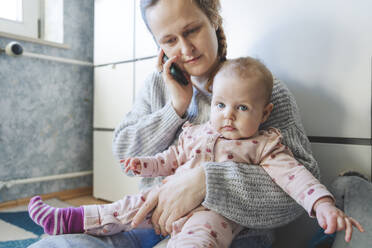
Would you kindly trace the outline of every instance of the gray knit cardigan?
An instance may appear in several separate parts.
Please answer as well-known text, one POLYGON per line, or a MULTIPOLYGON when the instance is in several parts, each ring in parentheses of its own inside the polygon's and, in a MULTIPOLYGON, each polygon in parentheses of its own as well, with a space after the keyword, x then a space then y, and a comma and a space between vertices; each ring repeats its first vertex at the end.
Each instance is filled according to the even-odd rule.
MULTIPOLYGON (((272 239, 271 229, 286 224, 292 221, 305 211, 279 187, 272 180, 260 166, 243 164, 231 162, 218 163, 214 162, 203 163, 206 175, 206 196, 202 205, 242 225, 248 227, 236 238, 247 238, 247 236, 263 236, 258 238, 266 245, 271 243, 272 239)), ((188 121, 199 124, 209 121, 211 95, 204 92, 199 91, 194 87, 193 97, 185 118, 180 118, 172 107, 165 85, 160 74, 155 71, 147 78, 143 88, 137 96, 133 108, 124 118, 114 132, 113 145, 113 152, 118 160, 131 156, 140 156, 153 155, 163 151, 176 142, 183 123, 188 121)), ((274 127, 279 129, 283 135, 283 143, 289 147, 297 160, 305 166, 315 177, 319 178, 319 169, 316 161, 312 155, 310 144, 303 127, 295 100, 285 84, 275 79, 271 101, 275 106, 269 118, 260 128, 274 127)), ((161 182, 162 178, 142 178, 140 188, 146 188, 161 182)))

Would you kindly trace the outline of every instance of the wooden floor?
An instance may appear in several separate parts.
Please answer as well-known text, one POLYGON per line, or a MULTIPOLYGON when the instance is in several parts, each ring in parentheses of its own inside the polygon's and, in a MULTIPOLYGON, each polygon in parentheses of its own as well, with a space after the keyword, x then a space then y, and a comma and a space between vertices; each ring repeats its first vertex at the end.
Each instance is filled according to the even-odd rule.
MULTIPOLYGON (((86 188, 81 188, 69 190, 58 192, 50 193, 42 195, 41 196, 43 200, 54 198, 58 199, 74 206, 88 205, 93 204, 100 204, 109 203, 106 201, 94 198, 92 195, 93 192, 92 187, 84 187, 86 188)), ((5 202, 0 203, 0 210, 2 210, 22 205, 27 205, 31 197, 27 197, 25 198, 21 198, 16 200, 5 202)))
POLYGON ((74 206, 88 205, 95 204, 104 204, 109 202, 102 200, 94 198, 92 195, 85 195, 87 196, 82 196, 65 200, 63 201, 74 206))

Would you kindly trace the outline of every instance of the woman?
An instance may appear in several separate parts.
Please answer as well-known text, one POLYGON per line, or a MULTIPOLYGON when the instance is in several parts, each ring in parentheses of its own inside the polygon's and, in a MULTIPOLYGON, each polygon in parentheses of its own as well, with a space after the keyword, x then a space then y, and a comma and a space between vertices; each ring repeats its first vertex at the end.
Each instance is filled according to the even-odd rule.
MULTIPOLYGON (((209 119, 210 95, 207 89, 220 63, 226 59, 226 41, 222 26, 218 0, 141 0, 142 16, 153 37, 162 50, 159 55, 159 71, 149 76, 143 90, 141 91, 131 112, 126 115, 122 123, 115 129, 113 149, 115 154, 120 161, 128 156, 151 155, 163 151, 176 140, 183 122, 203 123, 209 119), (163 81, 162 74, 170 72, 170 65, 175 62, 180 66, 191 83, 185 86, 178 83, 174 80, 163 81), (170 59, 162 66, 163 50, 170 59)), ((143 207, 136 216, 137 224, 150 211, 154 209, 152 220, 157 233, 164 236, 171 232, 171 223, 201 204, 246 227, 234 241, 231 247, 270 247, 272 240, 272 229, 290 222, 303 213, 300 207, 280 189, 260 167, 230 162, 224 163, 206 163, 197 170, 193 170, 176 181, 169 181, 152 192, 143 207)), ((316 162, 312 156, 309 143, 302 126, 296 104, 293 97, 284 84, 276 80, 274 86, 272 98, 275 108, 270 118, 261 128, 272 126, 280 129, 284 137, 283 143, 289 146, 297 160, 303 164, 318 178, 319 170, 316 162)), ((51 238, 35 244, 33 247, 114 247, 153 247, 161 238, 150 230, 135 230, 104 239, 86 235, 64 235, 51 238)), ((141 187, 146 188, 160 182, 161 178, 155 179, 147 178, 142 181, 141 187)))

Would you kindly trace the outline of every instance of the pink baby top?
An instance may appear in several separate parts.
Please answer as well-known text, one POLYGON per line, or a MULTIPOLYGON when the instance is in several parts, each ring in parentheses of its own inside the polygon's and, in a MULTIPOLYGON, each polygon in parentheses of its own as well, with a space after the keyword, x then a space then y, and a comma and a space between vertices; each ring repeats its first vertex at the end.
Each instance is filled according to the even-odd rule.
POLYGON ((303 206, 310 216, 315 217, 312 208, 317 199, 327 196, 333 197, 329 191, 301 164, 294 158, 289 148, 281 143, 282 135, 278 129, 271 128, 266 131, 262 130, 256 135, 247 139, 231 140, 223 138, 218 132, 213 129, 209 122, 201 125, 192 125, 188 122, 184 124, 182 133, 180 135, 177 146, 172 146, 163 152, 151 157, 139 157, 142 167, 140 175, 144 177, 167 176, 175 176, 200 165, 204 162, 217 162, 232 161, 240 163, 244 163, 248 166, 260 166, 267 172, 274 182, 302 206, 303 206))

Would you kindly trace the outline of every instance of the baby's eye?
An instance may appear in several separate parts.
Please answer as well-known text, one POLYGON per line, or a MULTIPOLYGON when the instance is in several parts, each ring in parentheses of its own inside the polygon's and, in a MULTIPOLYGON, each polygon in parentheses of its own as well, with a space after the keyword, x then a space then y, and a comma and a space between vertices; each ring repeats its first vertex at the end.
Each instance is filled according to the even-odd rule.
POLYGON ((244 105, 240 105, 239 104, 238 109, 242 111, 247 111, 248 109, 248 107, 244 105))
POLYGON ((219 108, 224 108, 225 106, 225 104, 223 103, 218 103, 217 106, 219 108))

